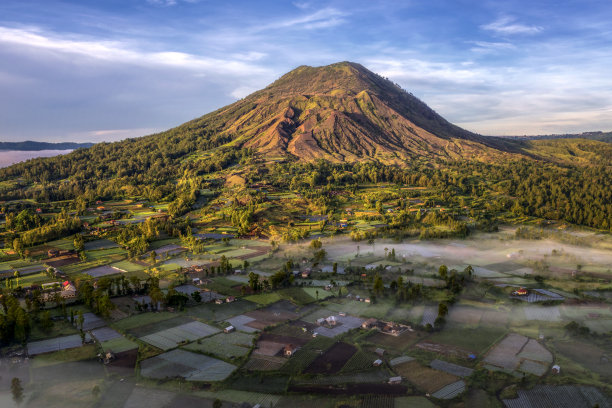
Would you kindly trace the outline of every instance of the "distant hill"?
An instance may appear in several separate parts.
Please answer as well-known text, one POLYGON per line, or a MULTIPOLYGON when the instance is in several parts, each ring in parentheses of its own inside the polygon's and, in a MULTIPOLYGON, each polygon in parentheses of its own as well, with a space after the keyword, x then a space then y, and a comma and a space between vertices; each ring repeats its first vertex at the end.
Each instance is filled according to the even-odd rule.
POLYGON ((25 141, 21 142, 0 142, 0 151, 30 151, 53 150, 65 150, 83 148, 87 148, 93 146, 93 143, 77 143, 69 142, 53 143, 30 141, 25 141))
POLYGON ((593 131, 595 132, 585 132, 577 134, 555 134, 543 135, 521 136, 498 136, 503 139, 520 140, 539 140, 562 139, 585 139, 605 142, 612 143, 612 132, 593 131))

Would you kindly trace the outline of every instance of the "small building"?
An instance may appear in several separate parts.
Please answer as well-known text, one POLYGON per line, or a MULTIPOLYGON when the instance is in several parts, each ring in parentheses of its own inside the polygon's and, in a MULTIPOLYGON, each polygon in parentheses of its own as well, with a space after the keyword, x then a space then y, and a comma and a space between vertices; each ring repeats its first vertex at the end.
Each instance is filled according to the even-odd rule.
POLYGON ((319 325, 323 325, 325 322, 325 318, 320 318, 318 319, 317 319, 316 323, 319 325))
POLYGON ((371 302, 370 298, 367 298, 363 300, 365 301, 363 302, 367 303, 371 303, 371 302))
POLYGON ((381 359, 378 359, 373 362, 373 366, 377 367, 382 365, 382 363, 383 363, 381 359))
POLYGON ((231 303, 235 301, 237 299, 233 296, 229 296, 225 299, 226 303, 231 303))
POLYGON ((224 300, 220 298, 216 298, 218 299, 215 299, 215 304, 219 304, 219 305, 224 303, 224 300))
POLYGON ((290 345, 286 345, 283 350, 283 355, 287 357, 291 357, 300 347, 289 344, 290 345))
POLYGON ((402 380, 402 377, 400 376, 397 376, 389 378, 388 384, 401 384, 402 380))
POLYGON ((560 366, 558 365, 553 365, 551 370, 553 374, 560 374, 560 366))
POLYGON ((196 285, 200 285, 202 284, 202 280, 199 278, 193 278, 192 281, 193 284, 196 285))
POLYGON ((55 257, 59 255, 59 250, 57 249, 49 249, 47 253, 49 258, 55 257))
POLYGON ((525 288, 522 287, 517 290, 512 292, 512 295, 517 296, 527 296, 528 294, 528 290, 525 288))
POLYGON ((37 208, 36 210, 36 214, 37 213, 39 214, 43 212, 41 208, 37 208))
POLYGON ((382 357, 384 355, 385 351, 384 349, 380 348, 376 348, 375 351, 376 354, 382 357))
POLYGON ((226 333, 229 333, 235 331, 235 327, 233 326, 229 326, 224 329, 225 334, 226 333))
POLYGON ((301 272, 301 277, 304 278, 310 278, 311 274, 311 270, 307 269, 301 272))
POLYGON ((344 317, 346 317, 346 313, 344 312, 339 312, 339 316, 344 317))
POLYGON ((369 329, 377 326, 378 324, 378 320, 374 318, 370 318, 368 319, 362 323, 362 328, 365 329, 369 329))

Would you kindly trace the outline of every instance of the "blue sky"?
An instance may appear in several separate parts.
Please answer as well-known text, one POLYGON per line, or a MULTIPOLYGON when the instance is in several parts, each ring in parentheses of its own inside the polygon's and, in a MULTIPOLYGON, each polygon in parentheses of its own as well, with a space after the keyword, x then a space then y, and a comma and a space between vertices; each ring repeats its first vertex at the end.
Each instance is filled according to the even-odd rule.
POLYGON ((533 134, 612 130, 612 2, 591 0, 561 1, 441 0, 415 1, 308 1, 157 0, 53 1, 4 0, 0 2, 0 141, 35 140, 58 141, 110 141, 162 131, 232 102, 264 86, 298 65, 323 65, 343 60, 356 61, 401 85, 451 121, 480 134, 533 134))

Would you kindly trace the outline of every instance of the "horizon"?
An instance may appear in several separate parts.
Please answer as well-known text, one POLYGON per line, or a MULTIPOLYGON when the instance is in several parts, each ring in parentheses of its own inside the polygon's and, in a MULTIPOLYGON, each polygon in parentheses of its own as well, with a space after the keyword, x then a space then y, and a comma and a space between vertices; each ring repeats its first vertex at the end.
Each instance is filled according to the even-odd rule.
POLYGON ((130 3, 94 2, 84 6, 75 1, 6 1, 0 7, 0 88, 4 96, 0 101, 0 140, 10 142, 29 140, 44 142, 110 142, 160 132, 228 105, 265 86, 299 65, 321 66, 340 61, 354 61, 402 86, 451 122, 481 135, 506 136, 567 134, 612 130, 612 78, 607 74, 612 56, 607 50, 612 42, 612 6, 605 2, 568 3, 551 7, 548 2, 529 3, 514 1, 504 4, 466 5, 441 0, 428 5, 332 1, 312 1, 283 4, 243 2, 219 5, 197 0, 143 0, 130 3))

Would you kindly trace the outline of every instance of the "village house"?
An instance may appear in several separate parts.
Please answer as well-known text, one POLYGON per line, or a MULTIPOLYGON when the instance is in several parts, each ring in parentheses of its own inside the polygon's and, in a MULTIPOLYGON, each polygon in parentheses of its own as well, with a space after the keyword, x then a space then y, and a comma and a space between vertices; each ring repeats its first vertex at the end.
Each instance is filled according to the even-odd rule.
POLYGON ((237 299, 233 296, 228 296, 225 301, 227 302, 225 303, 231 303, 235 301, 237 299))
POLYGON ((373 362, 373 366, 377 367, 382 365, 383 361, 380 359, 378 359, 373 362))
POLYGON ((226 333, 230 333, 234 331, 235 331, 235 330, 234 326, 229 326, 224 329, 225 334, 226 333))
POLYGON ((362 328, 365 329, 370 329, 378 326, 378 320, 374 318, 370 318, 368 319, 362 323, 362 328))
POLYGON ((397 376, 389 378, 388 384, 401 384, 402 380, 402 377, 400 376, 397 376))
POLYGON ((304 278, 310 278, 311 274, 311 270, 310 269, 306 269, 301 272, 301 277, 304 278))
POLYGON ((286 345, 283 350, 283 355, 287 357, 289 357, 293 356, 296 351, 300 349, 300 347, 289 344, 290 345, 286 345))

